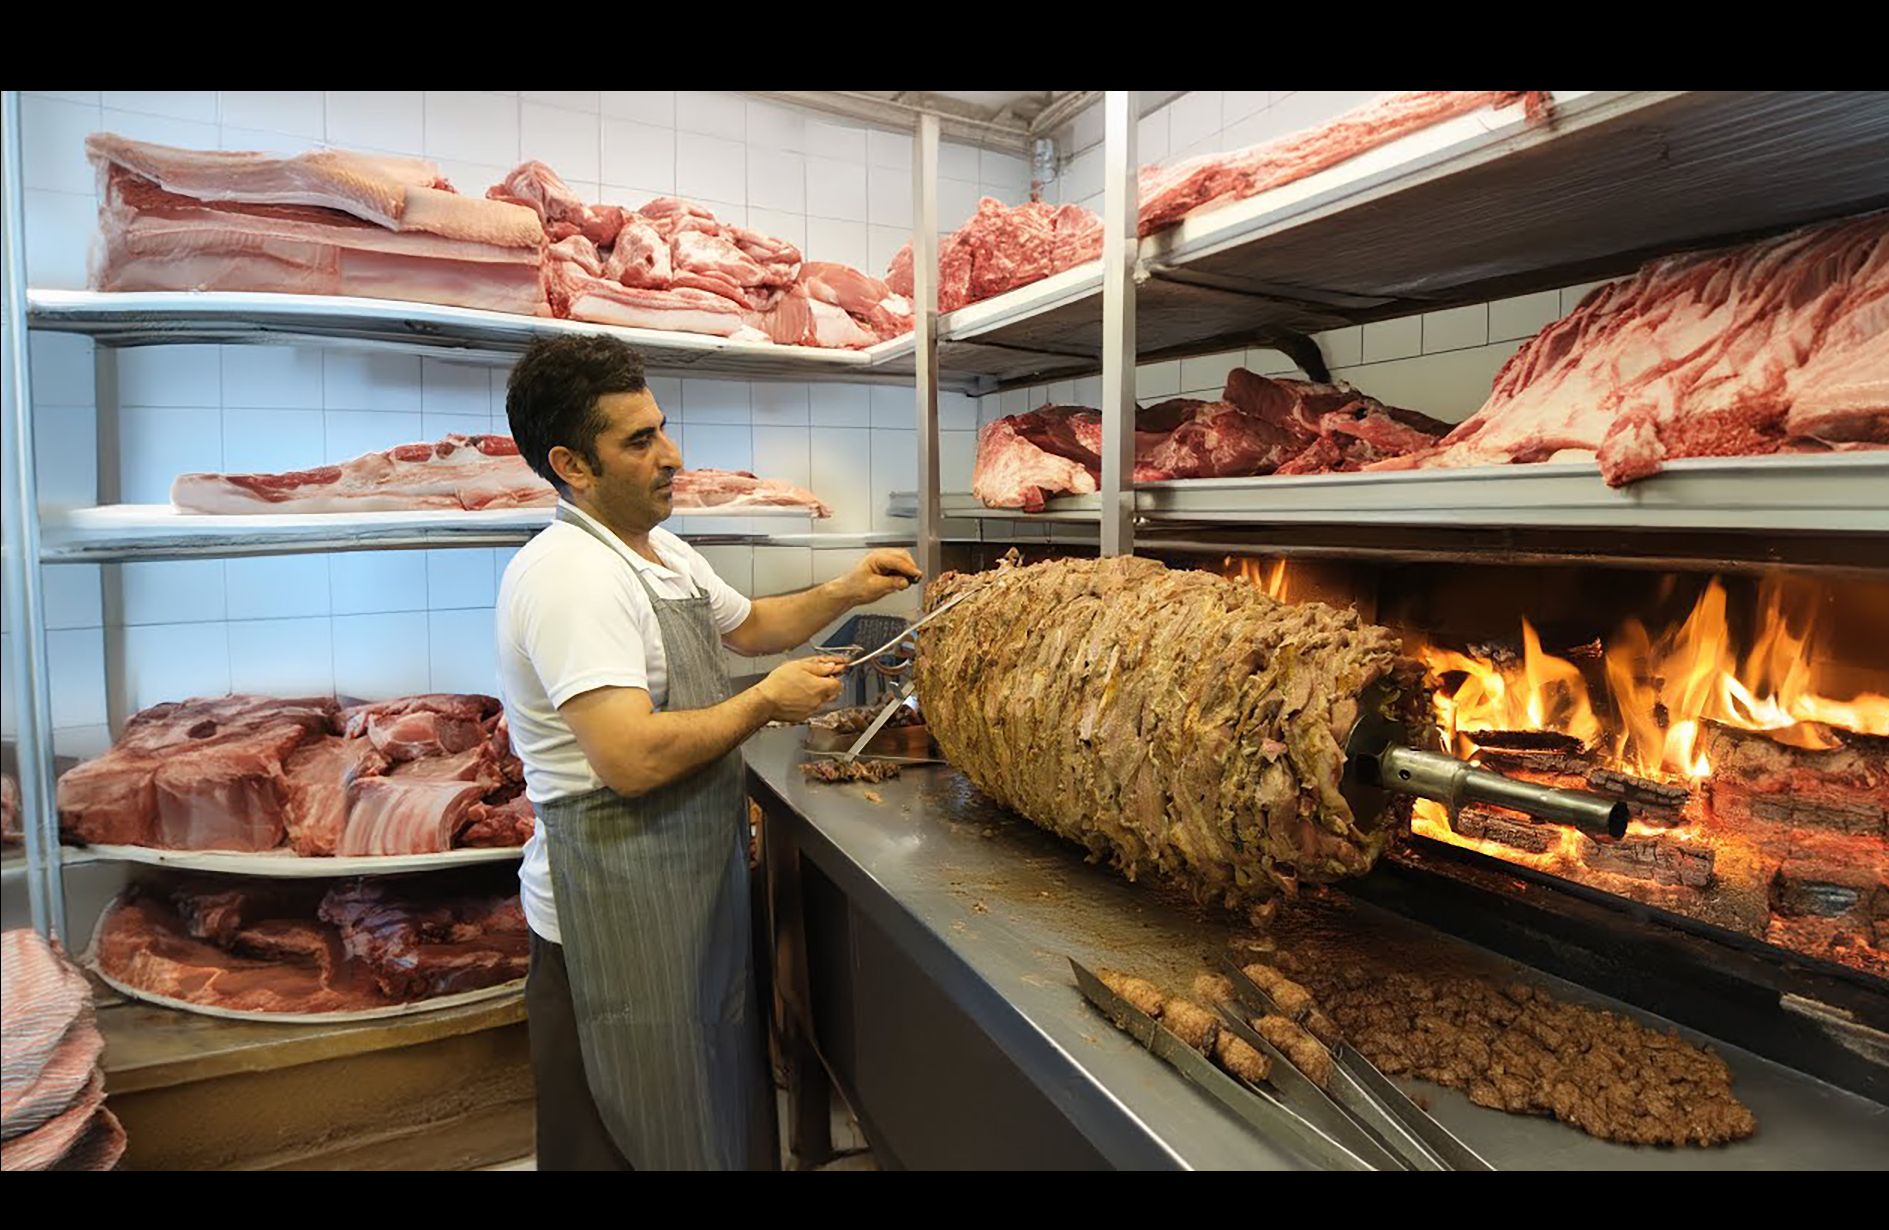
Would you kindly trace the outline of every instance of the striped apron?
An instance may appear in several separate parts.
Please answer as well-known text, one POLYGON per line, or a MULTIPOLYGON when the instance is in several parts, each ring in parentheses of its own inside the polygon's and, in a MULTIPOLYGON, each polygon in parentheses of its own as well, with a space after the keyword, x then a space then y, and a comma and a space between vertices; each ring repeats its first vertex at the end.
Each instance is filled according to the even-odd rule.
MULTIPOLYGON (((773 1169, 777 1160, 752 955, 747 827, 741 753, 736 749, 692 775, 634 799, 606 788, 538 805, 539 822, 546 825, 559 922, 588 1085, 617 1149, 637 1169, 773 1169)), ((557 515, 622 553, 652 604, 668 665, 667 711, 710 708, 732 692, 707 594, 672 600, 655 594, 620 542, 560 509, 557 515)))

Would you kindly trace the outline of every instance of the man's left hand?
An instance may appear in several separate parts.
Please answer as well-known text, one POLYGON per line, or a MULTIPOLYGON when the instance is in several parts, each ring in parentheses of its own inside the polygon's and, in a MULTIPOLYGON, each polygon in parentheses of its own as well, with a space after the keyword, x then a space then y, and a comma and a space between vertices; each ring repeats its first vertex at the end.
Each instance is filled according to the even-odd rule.
POLYGON ((921 578, 922 573, 908 550, 882 547, 867 554, 845 579, 849 596, 853 605, 864 605, 890 594, 904 590, 921 578))

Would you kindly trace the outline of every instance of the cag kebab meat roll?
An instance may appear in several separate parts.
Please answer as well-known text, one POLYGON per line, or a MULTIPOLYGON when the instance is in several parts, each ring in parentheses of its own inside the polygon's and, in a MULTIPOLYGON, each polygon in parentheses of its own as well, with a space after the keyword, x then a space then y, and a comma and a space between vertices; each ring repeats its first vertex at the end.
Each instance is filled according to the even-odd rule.
POLYGON ((1430 722, 1422 665, 1404 654, 1395 633, 1323 604, 1278 602, 1253 585, 1133 557, 1058 560, 1022 567, 1013 556, 995 571, 940 576, 927 595, 933 607, 967 588, 973 593, 952 612, 920 631, 915 675, 923 711, 944 755, 982 791, 1052 833, 1083 844, 1132 879, 1153 869, 1191 890, 1197 899, 1237 907, 1369 870, 1393 833, 1408 824, 1409 799, 1395 799, 1385 814, 1356 817, 1340 789, 1345 765, 1344 743, 1373 684, 1394 718, 1418 730, 1430 722))

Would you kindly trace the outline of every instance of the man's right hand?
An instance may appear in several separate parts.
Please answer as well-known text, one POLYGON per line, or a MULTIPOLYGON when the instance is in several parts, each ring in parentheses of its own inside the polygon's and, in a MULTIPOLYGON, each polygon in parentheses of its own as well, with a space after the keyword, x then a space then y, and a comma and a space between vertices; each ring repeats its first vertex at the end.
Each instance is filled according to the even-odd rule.
POLYGON ((836 656, 818 656, 790 660, 774 670, 756 686, 771 708, 771 720, 794 723, 805 720, 838 695, 841 688, 840 676, 846 665, 846 659, 836 656))

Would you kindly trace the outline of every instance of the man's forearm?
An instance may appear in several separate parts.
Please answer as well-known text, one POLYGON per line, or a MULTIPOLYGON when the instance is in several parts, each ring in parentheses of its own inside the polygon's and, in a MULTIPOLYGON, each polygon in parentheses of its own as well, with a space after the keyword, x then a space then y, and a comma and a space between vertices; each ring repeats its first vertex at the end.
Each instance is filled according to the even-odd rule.
POLYGON ((709 708, 651 713, 639 727, 637 745, 624 767, 627 780, 616 786, 622 793, 636 795, 647 793, 692 774, 726 754, 769 721, 772 707, 757 688, 750 688, 709 708))
POLYGON ((738 630, 741 634, 735 646, 738 651, 750 654, 780 653, 797 647, 859 603, 859 597, 840 578, 795 593, 755 599, 750 621, 738 630))

